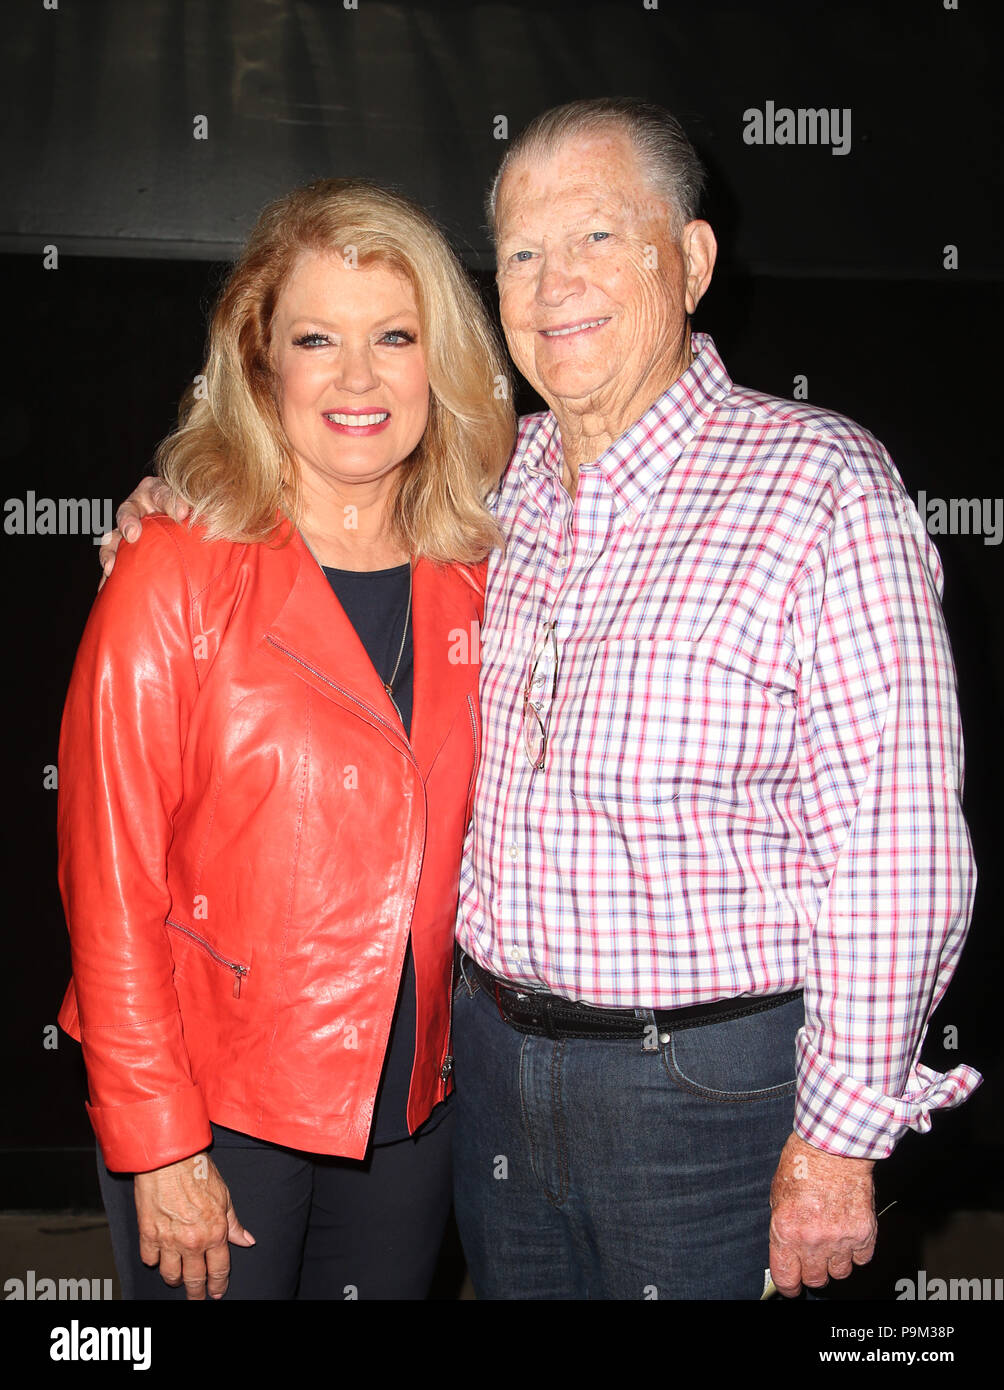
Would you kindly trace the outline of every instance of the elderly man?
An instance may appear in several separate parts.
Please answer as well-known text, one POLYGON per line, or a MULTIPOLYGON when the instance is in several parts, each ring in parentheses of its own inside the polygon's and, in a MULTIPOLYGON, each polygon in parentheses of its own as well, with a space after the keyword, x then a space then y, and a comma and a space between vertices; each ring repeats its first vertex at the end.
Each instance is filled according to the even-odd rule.
POLYGON ((967 1067, 940 1077, 916 1062, 926 1023, 953 971, 970 913, 974 868, 960 805, 962 755, 951 658, 938 604, 939 564, 891 462, 874 438, 847 419, 733 386, 712 341, 688 326, 711 277, 717 247, 710 227, 695 217, 702 170, 678 123, 658 108, 600 100, 545 112, 508 149, 492 193, 501 317, 513 361, 551 408, 525 420, 496 507, 509 547, 490 564, 482 659, 483 761, 462 881, 458 933, 466 983, 455 999, 457 1217, 478 1294, 493 1297, 758 1297, 764 1285, 770 1196, 770 1270, 784 1294, 842 1277, 870 1258, 876 1237, 871 1170, 907 1128, 928 1129, 930 1110, 960 1103, 980 1079, 967 1067))
POLYGON ((482 650, 483 757, 462 874, 458 926, 462 974, 455 996, 456 1214, 479 1298, 758 1298, 769 1266, 782 1294, 842 1277, 872 1256, 876 1231, 871 1170, 908 1128, 928 1130, 931 1110, 960 1104, 981 1079, 965 1065, 939 1075, 917 1061, 929 1017, 949 982, 967 930, 975 875, 961 807, 962 752, 951 655, 939 607, 941 567, 891 461, 875 438, 846 418, 734 386, 710 338, 688 324, 711 279, 717 244, 696 213, 703 172, 679 124, 663 109, 629 101, 586 101, 544 113, 509 148, 491 193, 502 323, 514 362, 551 408, 525 420, 495 503, 508 548, 490 560, 482 650))

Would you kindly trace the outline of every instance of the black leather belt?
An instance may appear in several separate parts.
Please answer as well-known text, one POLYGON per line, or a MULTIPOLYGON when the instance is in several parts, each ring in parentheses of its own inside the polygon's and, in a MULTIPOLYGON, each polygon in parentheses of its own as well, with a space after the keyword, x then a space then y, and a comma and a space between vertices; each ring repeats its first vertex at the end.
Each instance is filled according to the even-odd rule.
POLYGON ((653 1019, 660 1033, 677 1031, 740 1018, 769 1010, 799 998, 803 992, 800 988, 783 994, 757 997, 746 996, 673 1009, 656 1009, 648 1016, 639 1017, 633 1009, 605 1008, 574 1002, 552 994, 521 989, 490 974, 464 952, 461 958, 465 976, 474 979, 495 1001, 502 1019, 520 1032, 554 1039, 563 1038, 596 1039, 618 1037, 643 1038, 653 1019))

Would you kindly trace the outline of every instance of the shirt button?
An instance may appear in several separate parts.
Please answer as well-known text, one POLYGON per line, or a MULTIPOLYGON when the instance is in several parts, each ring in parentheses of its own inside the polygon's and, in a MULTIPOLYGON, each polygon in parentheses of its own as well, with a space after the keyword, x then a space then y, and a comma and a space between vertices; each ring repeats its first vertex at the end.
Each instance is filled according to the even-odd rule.
POLYGON ((519 856, 519 848, 517 844, 514 843, 509 845, 508 852, 511 859, 516 860, 519 856))
POLYGON ((510 953, 513 960, 518 961, 522 961, 522 953, 518 947, 513 947, 510 953))

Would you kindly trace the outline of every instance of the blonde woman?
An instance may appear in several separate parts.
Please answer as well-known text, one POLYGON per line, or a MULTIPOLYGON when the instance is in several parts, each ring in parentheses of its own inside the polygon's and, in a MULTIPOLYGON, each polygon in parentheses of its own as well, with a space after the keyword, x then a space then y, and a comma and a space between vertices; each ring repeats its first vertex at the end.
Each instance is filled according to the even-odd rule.
POLYGON ((450 1002, 458 870, 479 753, 477 630, 482 614, 484 557, 499 538, 484 502, 506 462, 514 434, 506 368, 479 300, 434 223, 410 201, 359 180, 325 180, 288 195, 264 210, 222 293, 211 324, 207 361, 158 456, 158 474, 189 508, 187 523, 150 516, 136 545, 125 546, 92 609, 74 665, 60 736, 59 870, 74 970, 59 1021, 83 1046, 102 1187, 126 1297, 364 1298, 425 1296, 450 1202, 450 1002))

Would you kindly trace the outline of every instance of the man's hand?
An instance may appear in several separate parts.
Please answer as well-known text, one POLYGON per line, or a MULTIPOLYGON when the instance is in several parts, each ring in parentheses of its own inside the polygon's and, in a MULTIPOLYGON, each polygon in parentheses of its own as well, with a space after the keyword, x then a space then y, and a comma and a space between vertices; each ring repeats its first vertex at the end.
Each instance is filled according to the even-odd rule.
POLYGON ((142 530, 142 517, 154 513, 166 513, 178 522, 184 521, 190 512, 189 506, 174 494, 167 484, 154 476, 146 476, 116 511, 117 529, 103 536, 99 554, 103 575, 99 585, 99 591, 113 568, 117 549, 123 536, 127 541, 134 542, 138 540, 142 530))
POLYGON ((854 1266, 868 1263, 874 1252, 877 1227, 874 1207, 873 1160, 836 1156, 810 1145, 793 1133, 784 1146, 771 1188, 770 1263, 772 1281, 782 1295, 796 1297, 804 1284, 814 1289, 825 1285, 829 1278, 847 1278, 854 1266))
POLYGON ((161 1276, 167 1284, 176 1287, 184 1283, 188 1300, 204 1300, 208 1289, 210 1298, 221 1299, 229 1283, 230 1259, 228 1242, 247 1247, 255 1244, 254 1238, 240 1223, 221 1175, 207 1154, 202 1153, 149 1172, 135 1174, 134 1184, 141 1260, 150 1267, 159 1264, 161 1276))

